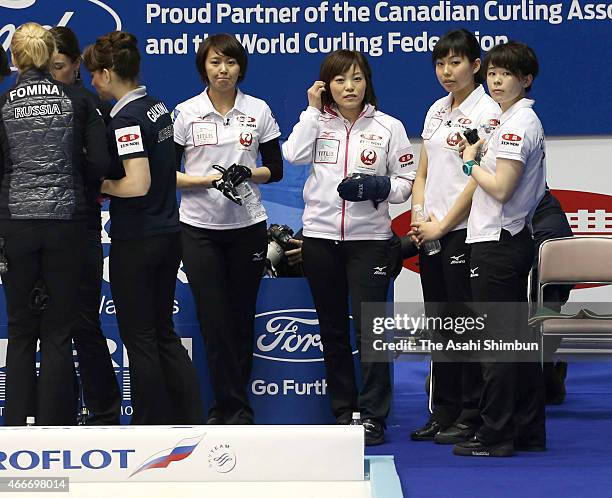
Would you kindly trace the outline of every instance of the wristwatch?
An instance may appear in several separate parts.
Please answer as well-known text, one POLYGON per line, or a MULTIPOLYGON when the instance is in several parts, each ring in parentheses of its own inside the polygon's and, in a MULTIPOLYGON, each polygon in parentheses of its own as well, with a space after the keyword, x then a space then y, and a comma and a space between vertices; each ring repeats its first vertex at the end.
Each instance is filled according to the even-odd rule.
POLYGON ((478 164, 477 162, 473 160, 468 160, 470 161, 465 162, 462 167, 463 171, 467 176, 471 176, 473 166, 478 164))

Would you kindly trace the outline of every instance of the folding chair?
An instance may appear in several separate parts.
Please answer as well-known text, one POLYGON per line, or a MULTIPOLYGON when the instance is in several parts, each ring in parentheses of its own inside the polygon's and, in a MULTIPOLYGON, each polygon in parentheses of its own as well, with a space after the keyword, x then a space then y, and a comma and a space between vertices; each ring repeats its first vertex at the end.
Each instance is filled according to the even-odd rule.
MULTIPOLYGON (((538 257, 538 266, 539 270, 537 303, 538 307, 545 306, 543 300, 544 290, 547 285, 572 284, 612 284, 612 237, 567 237, 547 240, 541 244, 538 257)), ((598 337, 612 335, 612 320, 588 318, 549 318, 542 321, 540 328, 540 351, 542 364, 544 360, 544 351, 543 344, 545 335, 568 337, 598 337)), ((612 309, 607 312, 612 313, 612 309)))

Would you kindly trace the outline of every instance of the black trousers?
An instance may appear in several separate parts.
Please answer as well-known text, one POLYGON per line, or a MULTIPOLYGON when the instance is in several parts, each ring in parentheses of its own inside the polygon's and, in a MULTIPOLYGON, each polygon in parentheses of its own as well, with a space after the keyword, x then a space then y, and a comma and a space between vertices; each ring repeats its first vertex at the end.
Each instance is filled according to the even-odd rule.
POLYGON ((77 317, 72 330, 74 342, 78 355, 80 378, 86 405, 91 415, 87 422, 90 425, 116 425, 120 423, 121 398, 119 388, 105 337, 101 329, 99 314, 103 268, 103 254, 99 228, 95 229, 88 228, 83 253, 83 270, 79 286, 77 317))
POLYGON ((120 334, 128 353, 133 409, 132 424, 202 424, 202 405, 196 371, 173 325, 173 306, 176 284, 176 278, 181 256, 181 245, 179 231, 135 240, 112 240, 110 254, 110 280, 120 334))
POLYGON ((76 313, 77 292, 82 265, 82 249, 85 238, 86 226, 84 222, 45 220, 28 221, 14 220, 2 220, 0 224, 0 234, 5 240, 5 249, 9 270, 2 278, 6 297, 8 320, 8 339, 5 425, 25 425, 26 416, 35 416, 37 425, 74 425, 76 421, 72 347, 72 327, 76 313), (35 284, 40 277, 44 280, 49 298, 47 308, 41 313, 30 308, 30 295, 35 284), (36 372, 36 341, 40 339, 40 369, 38 378, 36 372))
POLYGON ((214 403, 209 412, 209 418, 215 418, 227 424, 248 424, 253 422, 253 411, 249 403, 247 389, 252 369, 254 322, 257 295, 264 268, 267 248, 267 229, 265 221, 251 226, 237 229, 219 230, 204 229, 182 224, 183 256, 184 268, 194 297, 200 328, 206 349, 209 373, 214 395, 214 403))
MULTIPOLYGON (((513 439, 520 444, 533 445, 545 445, 544 389, 542 371, 535 353, 532 362, 490 361, 482 362, 483 390, 480 405, 480 411, 483 422, 476 436, 483 442, 490 444, 513 439)), ((507 303, 525 303, 527 299, 527 279, 533 260, 534 245, 530 232, 526 228, 514 236, 503 229, 499 242, 480 242, 472 245, 471 262, 472 274, 471 283, 474 302, 486 303, 488 337, 510 341, 524 330, 526 317, 526 306, 509 307, 507 303)))
MULTIPOLYGON (((462 312, 462 303, 472 302, 472 295, 470 283, 470 247, 465 242, 467 228, 448 232, 440 241, 441 251, 435 255, 428 256, 421 251, 419 258, 421 282, 427 315, 446 316, 462 312)), ((463 361, 459 356, 452 358, 446 356, 442 358, 434 351, 432 355, 432 376, 433 388, 430 394, 433 407, 431 418, 444 426, 449 426, 455 422, 462 423, 477 428, 481 423, 478 407, 481 393, 482 382, 479 362, 463 361)), ((462 337, 451 331, 452 340, 457 341, 462 337)))
POLYGON ((395 260, 391 253, 391 241, 337 241, 308 237, 304 237, 303 250, 304 270, 309 283, 319 321, 327 380, 333 413, 336 419, 350 417, 352 411, 360 411, 362 418, 372 418, 384 423, 390 408, 392 390, 390 372, 390 362, 368 362, 361 360, 362 391, 357 392, 352 351, 349 334, 349 298, 358 347, 360 347, 362 334, 369 344, 373 335, 372 328, 362 329, 361 319, 362 313, 361 304, 367 302, 386 302, 390 280, 390 270, 395 260))

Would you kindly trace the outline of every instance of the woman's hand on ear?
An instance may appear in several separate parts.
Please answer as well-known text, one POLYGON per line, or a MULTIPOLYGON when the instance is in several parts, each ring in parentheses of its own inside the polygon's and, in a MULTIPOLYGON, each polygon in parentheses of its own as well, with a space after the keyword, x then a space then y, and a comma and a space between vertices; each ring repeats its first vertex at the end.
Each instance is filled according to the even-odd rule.
POLYGON ((320 110, 322 109, 322 93, 325 92, 325 83, 322 81, 315 81, 313 85, 308 89, 307 93, 308 101, 308 105, 317 109, 320 110))

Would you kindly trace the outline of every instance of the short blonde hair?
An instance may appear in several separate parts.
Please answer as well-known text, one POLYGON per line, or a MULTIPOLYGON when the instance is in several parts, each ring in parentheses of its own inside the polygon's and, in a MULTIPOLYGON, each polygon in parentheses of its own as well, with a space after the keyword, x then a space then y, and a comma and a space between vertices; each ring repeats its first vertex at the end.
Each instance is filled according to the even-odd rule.
POLYGON ((33 22, 29 22, 20 26, 14 33, 11 43, 11 51, 14 63, 20 71, 25 71, 31 69, 47 69, 56 51, 56 47, 54 39, 51 33, 40 25, 33 22))

